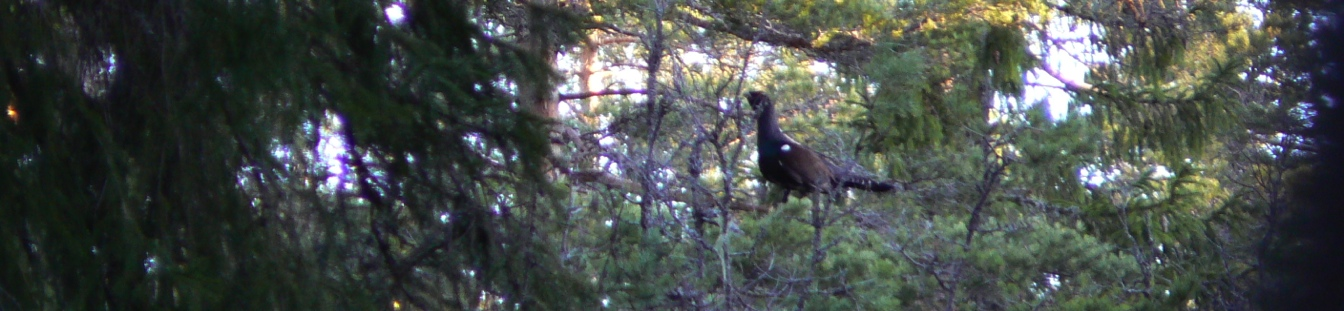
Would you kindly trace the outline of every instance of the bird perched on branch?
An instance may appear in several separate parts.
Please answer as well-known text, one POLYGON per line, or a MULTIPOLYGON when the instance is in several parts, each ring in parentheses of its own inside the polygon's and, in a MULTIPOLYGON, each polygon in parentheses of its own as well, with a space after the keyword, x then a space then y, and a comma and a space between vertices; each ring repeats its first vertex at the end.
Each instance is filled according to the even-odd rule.
POLYGON ((755 91, 747 93, 747 100, 757 114, 757 148, 759 168, 765 180, 783 187, 785 191, 785 203, 788 199, 789 192, 794 191, 802 197, 814 192, 831 193, 849 188, 854 188, 874 192, 886 192, 896 189, 895 183, 888 181, 878 181, 839 166, 830 158, 798 143, 780 130, 773 101, 761 91, 755 91))

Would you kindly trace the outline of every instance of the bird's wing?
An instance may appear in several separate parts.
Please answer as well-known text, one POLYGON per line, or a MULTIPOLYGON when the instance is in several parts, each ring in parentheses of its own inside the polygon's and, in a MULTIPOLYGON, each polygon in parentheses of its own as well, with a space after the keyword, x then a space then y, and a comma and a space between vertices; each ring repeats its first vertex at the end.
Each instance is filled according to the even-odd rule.
POLYGON ((806 184, 817 190, 828 190, 832 184, 832 175, 831 164, 818 153, 793 141, 789 141, 784 144, 788 149, 787 151, 781 150, 780 162, 790 176, 801 184, 806 184))

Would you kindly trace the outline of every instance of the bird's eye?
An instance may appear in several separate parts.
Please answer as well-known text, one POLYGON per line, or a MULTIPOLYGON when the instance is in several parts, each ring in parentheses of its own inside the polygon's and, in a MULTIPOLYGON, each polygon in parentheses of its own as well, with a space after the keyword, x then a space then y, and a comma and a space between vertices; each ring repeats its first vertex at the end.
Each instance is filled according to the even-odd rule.
POLYGON ((781 149, 782 152, 788 152, 791 150, 791 146, 787 144, 786 144, 782 146, 781 149))

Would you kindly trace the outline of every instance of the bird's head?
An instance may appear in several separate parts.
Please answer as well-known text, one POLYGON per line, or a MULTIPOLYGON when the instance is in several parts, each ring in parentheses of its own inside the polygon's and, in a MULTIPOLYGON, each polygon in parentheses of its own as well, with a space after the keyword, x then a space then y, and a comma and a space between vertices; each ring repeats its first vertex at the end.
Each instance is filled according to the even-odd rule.
POLYGON ((753 110, 760 111, 764 108, 772 105, 770 98, 764 93, 760 91, 750 91, 746 96, 749 103, 753 110))

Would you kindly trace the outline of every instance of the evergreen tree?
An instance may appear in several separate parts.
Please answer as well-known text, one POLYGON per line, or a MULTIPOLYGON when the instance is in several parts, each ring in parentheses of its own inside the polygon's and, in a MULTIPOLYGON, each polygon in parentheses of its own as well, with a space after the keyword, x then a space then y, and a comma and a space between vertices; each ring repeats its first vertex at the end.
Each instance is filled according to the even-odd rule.
MULTIPOLYGON (((300 1, 83 2, 33 1, 7 4, 1 11, 0 90, 10 113, 0 134, 4 172, 1 234, 4 308, 27 309, 469 309, 486 308, 569 309, 598 302, 586 282, 562 267, 546 234, 557 197, 539 169, 548 152, 544 125, 536 115, 519 111, 509 85, 550 85, 552 71, 540 56, 488 32, 474 15, 480 5, 425 1, 407 5, 405 19, 390 21, 382 12, 391 2, 344 1, 319 3, 300 1)), ((532 19, 562 14, 535 10, 532 19)), ((557 24, 555 34, 573 31, 557 24)))
POLYGON ((1320 8, 1298 2, 1174 1, 1089 1, 534 0, 528 1, 407 2, 201 1, 190 3, 29 1, 0 9, 0 101, 9 111, 0 131, 0 259, 0 309, 590 309, 1002 310, 1253 309, 1258 289, 1291 289, 1293 256, 1307 223, 1298 205, 1305 201, 1325 141, 1308 133, 1317 59, 1308 36, 1320 8), (848 166, 902 185, 892 194, 848 193, 787 200, 757 172, 754 119, 742 96, 755 89, 775 97, 783 132, 848 166))

